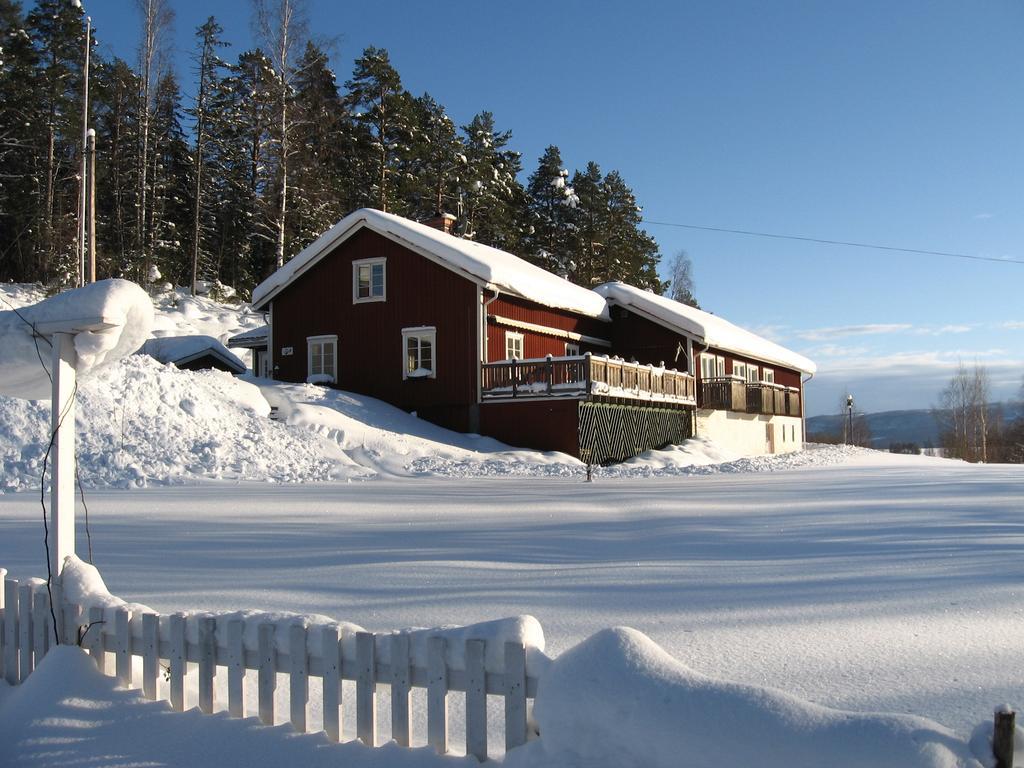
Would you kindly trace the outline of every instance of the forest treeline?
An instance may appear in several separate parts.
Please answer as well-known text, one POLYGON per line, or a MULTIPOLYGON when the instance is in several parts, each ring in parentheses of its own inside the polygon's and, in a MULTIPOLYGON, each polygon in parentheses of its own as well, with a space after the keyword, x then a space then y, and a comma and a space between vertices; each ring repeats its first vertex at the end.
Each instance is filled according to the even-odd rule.
MULTIPOLYGON (((350 211, 369 205, 420 221, 440 211, 456 214, 455 234, 512 252, 584 286, 617 278, 662 293, 668 286, 658 278, 659 246, 643 229, 638 201, 621 175, 591 162, 570 175, 556 145, 548 146, 524 185, 521 155, 512 148, 512 133, 484 110, 459 127, 433 97, 408 92, 385 49, 364 49, 340 86, 325 51, 309 38, 298 0, 255 0, 253 11, 259 46, 233 54, 213 16, 196 30, 186 98, 165 46, 174 14, 171 0, 137 0, 140 24, 139 54, 135 62, 99 56, 92 31, 89 126, 96 130, 97 276, 189 285, 201 280, 234 286, 242 295, 350 211)), ((15 0, 0 0, 0 279, 63 286, 77 281, 77 218, 82 137, 83 71, 86 27, 83 12, 68 0, 41 0, 28 10, 15 0)))

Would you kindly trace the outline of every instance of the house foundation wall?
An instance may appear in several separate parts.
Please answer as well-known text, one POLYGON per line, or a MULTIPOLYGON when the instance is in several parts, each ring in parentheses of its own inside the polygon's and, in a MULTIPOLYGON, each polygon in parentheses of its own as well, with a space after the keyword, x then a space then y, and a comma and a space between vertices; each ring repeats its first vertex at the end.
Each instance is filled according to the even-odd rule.
POLYGON ((730 411, 699 409, 696 415, 696 436, 710 439, 723 448, 747 456, 792 452, 802 449, 802 423, 799 417, 739 413, 730 411))

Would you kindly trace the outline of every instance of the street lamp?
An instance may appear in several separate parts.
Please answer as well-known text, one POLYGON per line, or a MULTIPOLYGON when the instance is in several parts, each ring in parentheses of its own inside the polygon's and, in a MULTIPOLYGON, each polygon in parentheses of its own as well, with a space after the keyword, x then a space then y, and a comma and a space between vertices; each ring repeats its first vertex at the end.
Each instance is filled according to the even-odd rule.
POLYGON ((847 399, 848 419, 847 444, 852 445, 853 443, 853 409, 854 401, 852 395, 848 395, 847 399))

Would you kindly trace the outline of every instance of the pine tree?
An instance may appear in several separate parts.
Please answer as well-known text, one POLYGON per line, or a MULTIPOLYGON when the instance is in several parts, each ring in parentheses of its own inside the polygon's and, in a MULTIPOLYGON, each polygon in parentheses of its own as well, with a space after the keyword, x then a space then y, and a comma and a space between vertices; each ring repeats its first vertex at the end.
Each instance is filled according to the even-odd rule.
POLYGON ((416 99, 410 99, 408 105, 412 118, 410 141, 400 158, 399 195, 403 202, 404 214, 414 219, 423 219, 438 213, 448 212, 449 206, 455 205, 455 186, 459 169, 464 164, 462 148, 453 123, 443 107, 427 93, 416 99))
POLYGON ((606 175, 603 181, 608 209, 608 222, 603 234, 604 258, 601 272, 597 276, 598 281, 620 280, 659 294, 663 293, 662 283, 657 272, 659 250, 656 241, 641 228, 642 212, 633 193, 616 170, 606 175))
POLYGON ((584 172, 577 171, 572 178, 572 183, 578 202, 571 212, 573 238, 571 243, 572 251, 572 268, 568 277, 574 282, 587 287, 603 282, 603 277, 607 272, 605 261, 609 258, 604 243, 607 234, 609 205, 606 191, 599 166, 594 162, 589 162, 584 172))
POLYGON ((458 195, 460 201, 458 228, 464 236, 513 253, 523 252, 525 223, 528 215, 526 192, 517 179, 522 167, 519 153, 506 148, 511 138, 511 131, 498 132, 495 127, 493 115, 486 111, 478 114, 462 129, 464 164, 460 171, 458 195))
POLYGON ((393 178, 398 170, 401 154, 410 141, 411 129, 408 105, 398 72, 392 67, 386 50, 368 47, 355 63, 351 79, 344 84, 348 92, 346 101, 353 111, 353 119, 362 130, 358 132, 360 154, 367 160, 367 166, 372 169, 372 176, 364 204, 375 206, 385 211, 393 210, 398 199, 397 186, 393 178))
POLYGON ((81 102, 85 39, 81 10, 62 0, 41 0, 25 21, 37 52, 38 64, 33 81, 37 115, 31 126, 35 140, 36 172, 36 246, 38 257, 37 275, 40 279, 64 285, 74 284, 77 276, 76 240, 79 183, 77 173, 81 139, 81 102))
POLYGON ((528 259, 541 266, 560 275, 567 276, 573 272, 574 266, 571 257, 573 250, 573 234, 572 211, 578 202, 575 192, 568 182, 568 171, 564 168, 558 147, 552 145, 547 148, 540 160, 536 171, 530 176, 527 188, 529 197, 530 229, 526 241, 528 259))
POLYGON ((152 160, 149 175, 151 186, 150 244, 148 250, 152 255, 152 262, 166 279, 177 285, 185 284, 191 274, 191 263, 186 244, 193 208, 191 197, 193 186, 192 159, 181 122, 181 97, 176 77, 168 72, 156 84, 151 129, 152 160))
POLYGON ((201 256, 208 256, 203 247, 204 236, 211 226, 205 191, 210 183, 206 171, 210 161, 209 134, 213 120, 211 108, 217 106, 214 102, 214 93, 225 65, 218 55, 217 50, 228 45, 220 39, 223 29, 211 15, 206 22, 197 29, 198 49, 194 57, 198 82, 193 107, 189 112, 194 120, 194 147, 192 155, 193 183, 193 212, 189 243, 191 254, 191 294, 195 296, 202 265, 203 272, 210 272, 209 258, 204 258, 201 266, 201 256))
POLYGON ((136 219, 136 207, 139 203, 136 155, 139 138, 139 94, 141 86, 138 76, 125 61, 116 58, 111 62, 97 64, 92 90, 97 134, 97 277, 131 275, 138 271, 137 259, 142 250, 136 219))
POLYGON ((20 4, 12 0, 0 0, 0 280, 25 281, 39 279, 35 257, 35 225, 38 218, 38 198, 33 180, 36 169, 38 143, 35 137, 40 118, 37 108, 35 81, 38 61, 20 4))

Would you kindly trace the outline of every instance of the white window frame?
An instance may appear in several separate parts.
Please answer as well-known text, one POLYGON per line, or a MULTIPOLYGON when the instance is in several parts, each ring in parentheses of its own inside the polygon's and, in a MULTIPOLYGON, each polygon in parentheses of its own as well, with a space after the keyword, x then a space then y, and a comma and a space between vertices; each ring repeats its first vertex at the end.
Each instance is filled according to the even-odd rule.
POLYGON ((743 362, 734 360, 732 366, 732 375, 734 378, 738 378, 745 381, 747 380, 747 365, 743 362))
POLYGON ((387 288, 387 273, 386 258, 379 257, 355 260, 352 263, 352 291, 354 304, 378 302, 386 302, 387 288), (370 270, 370 280, 369 285, 370 295, 365 297, 359 296, 360 277, 359 279, 360 270, 363 266, 370 270), (379 264, 382 268, 382 279, 381 292, 379 296, 373 295, 373 267, 379 264))
POLYGON ((516 359, 520 360, 524 359, 525 351, 525 345, 524 334, 513 331, 505 331, 505 344, 506 360, 516 359), (518 357, 511 353, 510 346, 515 346, 516 341, 518 344, 518 357))
MULTIPOLYGON (((436 378, 437 368, 436 326, 419 326, 419 327, 402 328, 402 362, 403 380, 412 379, 436 378), (408 343, 410 338, 423 339, 429 339, 431 348, 431 366, 429 375, 413 375, 408 366, 408 343)), ((418 368, 423 367, 419 364, 418 368)), ((418 356, 420 351, 418 347, 418 356)))
MULTIPOLYGON (((338 335, 320 335, 316 336, 307 337, 307 381, 314 376, 325 374, 324 371, 316 372, 313 371, 313 351, 314 345, 318 344, 322 345, 328 342, 332 344, 332 366, 331 383, 338 383, 338 335)), ((323 357, 322 351, 320 356, 323 357)))
POLYGON ((724 357, 708 353, 700 353, 701 378, 704 380, 724 377, 725 363, 724 357))
POLYGON ((764 383, 773 384, 775 383, 774 370, 765 366, 762 370, 762 380, 764 383))
POLYGON ((750 364, 746 364, 746 381, 749 383, 757 383, 759 380, 759 370, 758 366, 750 364))
POLYGON ((564 355, 568 357, 580 356, 580 346, 578 343, 574 343, 566 342, 564 346, 565 346, 564 355))

